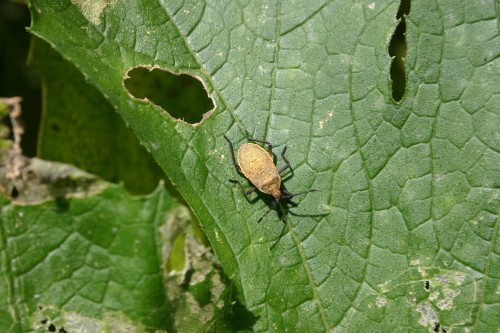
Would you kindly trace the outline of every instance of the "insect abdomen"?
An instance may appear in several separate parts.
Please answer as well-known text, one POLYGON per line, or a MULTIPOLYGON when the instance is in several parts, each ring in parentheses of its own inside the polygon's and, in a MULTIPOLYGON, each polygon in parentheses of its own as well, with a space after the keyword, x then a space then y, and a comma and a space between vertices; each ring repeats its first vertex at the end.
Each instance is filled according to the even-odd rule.
POLYGON ((249 181, 260 191, 264 193, 271 194, 280 189, 281 181, 280 176, 272 158, 266 150, 260 146, 252 143, 248 143, 241 146, 237 153, 238 164, 242 172, 249 181))

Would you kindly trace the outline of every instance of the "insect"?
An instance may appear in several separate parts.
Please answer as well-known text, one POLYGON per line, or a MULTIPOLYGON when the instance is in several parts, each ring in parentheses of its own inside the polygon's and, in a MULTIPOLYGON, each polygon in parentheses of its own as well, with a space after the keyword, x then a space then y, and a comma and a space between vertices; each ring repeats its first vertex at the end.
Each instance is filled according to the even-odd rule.
MULTIPOLYGON (((298 195, 317 191, 313 189, 293 194, 282 187, 282 180, 280 174, 291 167, 289 162, 285 155, 287 147, 285 146, 281 154, 282 159, 287 163, 282 167, 279 170, 273 161, 272 144, 268 142, 250 138, 248 133, 246 133, 249 142, 240 146, 237 155, 237 161, 235 157, 233 144, 228 137, 224 136, 229 145, 231 159, 232 163, 236 170, 245 176, 254 186, 246 191, 239 180, 229 179, 230 182, 238 184, 247 199, 249 194, 257 190, 263 193, 271 195, 273 200, 269 209, 256 223, 260 223, 265 216, 272 210, 276 211, 279 216, 278 206, 279 202, 283 200, 295 206, 297 205, 291 199, 298 195), (267 150, 257 144, 267 145, 267 150)), ((281 219, 285 221, 284 217, 281 213, 281 219)))

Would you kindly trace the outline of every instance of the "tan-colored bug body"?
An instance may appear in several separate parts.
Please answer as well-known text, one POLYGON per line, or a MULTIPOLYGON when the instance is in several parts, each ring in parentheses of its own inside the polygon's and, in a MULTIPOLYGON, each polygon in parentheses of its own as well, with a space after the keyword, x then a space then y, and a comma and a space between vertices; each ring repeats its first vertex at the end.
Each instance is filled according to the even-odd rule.
POLYGON ((250 182, 261 192, 272 195, 275 198, 281 198, 281 193, 280 189, 281 185, 281 178, 271 155, 265 149, 258 145, 253 143, 247 143, 240 146, 237 155, 238 164, 241 171, 250 182))
POLYGON ((285 156, 286 146, 284 148, 281 155, 286 164, 279 169, 275 165, 272 152, 272 144, 268 142, 250 138, 247 132, 247 138, 250 143, 241 145, 238 151, 236 161, 232 142, 224 135, 225 140, 228 141, 231 160, 236 170, 244 175, 254 186, 246 191, 239 180, 229 179, 230 182, 238 184, 247 199, 249 194, 257 189, 261 192, 272 196, 273 200, 269 209, 258 221, 258 223, 272 210, 277 211, 283 221, 285 221, 284 217, 277 209, 280 201, 283 200, 295 206, 297 205, 291 200, 294 196, 317 191, 314 189, 308 190, 293 194, 282 187, 282 180, 280 174, 291 167, 288 160, 285 156), (254 143, 259 143, 268 145, 267 149, 254 143))

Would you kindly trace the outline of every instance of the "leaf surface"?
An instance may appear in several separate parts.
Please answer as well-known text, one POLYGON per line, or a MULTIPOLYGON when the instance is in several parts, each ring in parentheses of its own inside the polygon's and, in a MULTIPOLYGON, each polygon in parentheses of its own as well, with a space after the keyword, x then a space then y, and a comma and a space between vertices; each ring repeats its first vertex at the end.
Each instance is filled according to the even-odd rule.
POLYGON ((404 99, 399 104, 392 101, 389 68, 388 42, 395 28, 398 2, 272 2, 254 1, 243 4, 231 1, 97 1, 93 7, 84 1, 35 1, 30 2, 34 22, 31 31, 49 42, 84 73, 90 83, 100 90, 150 151, 197 215, 228 276, 236 283, 239 300, 258 318, 254 331, 365 331, 376 326, 380 331, 466 328, 481 331, 493 330, 499 314, 498 277, 498 206, 499 169, 498 111, 500 83, 498 21, 494 2, 414 1, 407 22, 407 85, 404 99), (279 152, 285 144, 294 175, 285 185, 291 193, 316 187, 319 191, 298 198, 299 206, 287 213, 285 226, 271 214, 259 225, 254 224, 266 210, 269 197, 250 204, 227 179, 238 177, 232 167, 223 133, 238 145, 244 142, 246 129, 256 138, 272 142, 279 152), (122 86, 127 71, 142 64, 200 77, 216 107, 211 116, 196 127, 171 118, 164 110, 145 101, 133 99, 122 86))

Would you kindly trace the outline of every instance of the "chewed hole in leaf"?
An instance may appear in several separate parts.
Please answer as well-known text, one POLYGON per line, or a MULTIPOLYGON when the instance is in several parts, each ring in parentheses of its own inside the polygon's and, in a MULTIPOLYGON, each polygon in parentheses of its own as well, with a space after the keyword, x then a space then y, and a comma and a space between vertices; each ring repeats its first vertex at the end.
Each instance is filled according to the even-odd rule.
POLYGON ((137 67, 127 71, 124 81, 125 89, 134 97, 138 99, 150 101, 163 109, 176 119, 192 124, 200 123, 203 119, 207 118, 214 106, 201 82, 197 79, 189 75, 183 74, 177 75, 167 71, 157 68, 137 67))
POLYGON ((392 95, 394 100, 398 102, 401 101, 404 95, 406 87, 406 81, 404 65, 404 59, 407 53, 407 45, 405 33, 406 33, 406 24, 405 15, 408 15, 410 11, 410 0, 402 0, 396 17, 400 21, 392 37, 389 47, 389 54, 393 58, 390 71, 390 76, 392 83, 392 95))

